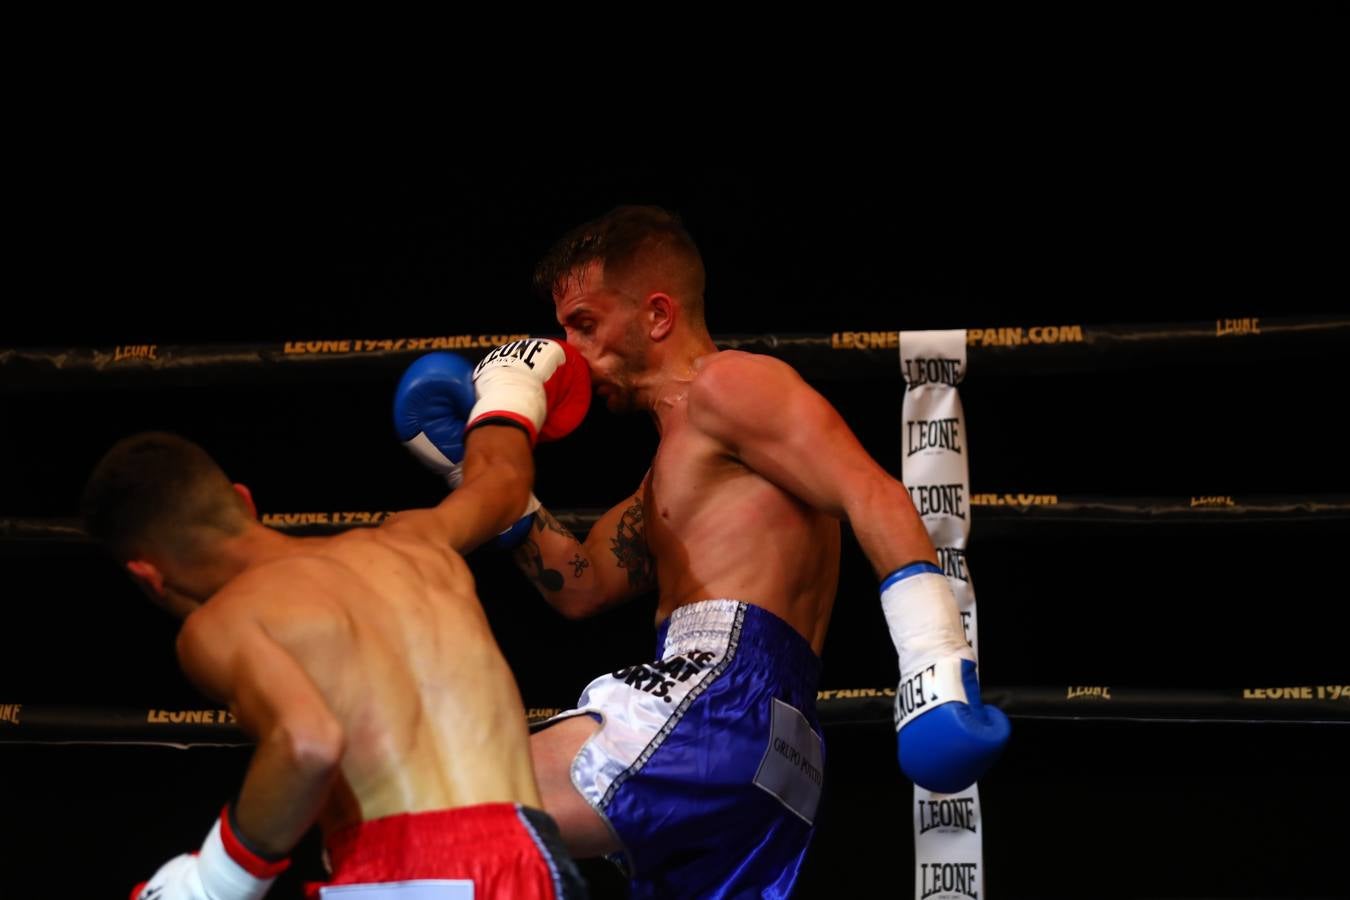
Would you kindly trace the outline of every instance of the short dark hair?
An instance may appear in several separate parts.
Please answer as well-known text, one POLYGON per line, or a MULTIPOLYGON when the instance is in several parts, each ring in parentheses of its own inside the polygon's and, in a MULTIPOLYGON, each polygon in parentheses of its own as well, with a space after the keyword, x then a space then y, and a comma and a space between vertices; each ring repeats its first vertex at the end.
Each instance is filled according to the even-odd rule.
POLYGON ((608 274, 619 271, 657 256, 674 261, 689 285, 689 302, 697 304, 700 315, 705 278, 702 259, 698 249, 676 213, 655 206, 626 205, 617 207, 599 218, 576 227, 559 239, 537 265, 534 276, 534 287, 544 297, 551 298, 555 290, 586 265, 599 260, 608 274))
POLYGON ((182 557, 193 553, 204 528, 237 534, 246 522, 243 504, 222 469, 199 445, 176 435, 159 432, 144 432, 120 440, 100 459, 85 484, 80 509, 86 532, 101 543, 119 560, 130 559, 150 548, 182 557))

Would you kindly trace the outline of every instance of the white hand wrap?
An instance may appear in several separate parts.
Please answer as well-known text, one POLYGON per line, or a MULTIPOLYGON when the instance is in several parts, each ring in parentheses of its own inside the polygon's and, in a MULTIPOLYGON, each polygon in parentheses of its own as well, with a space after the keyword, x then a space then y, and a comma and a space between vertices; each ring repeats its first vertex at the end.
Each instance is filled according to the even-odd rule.
POLYGON ((208 835, 198 855, 200 882, 210 900, 261 900, 277 876, 260 877, 252 873, 233 857, 225 845, 222 833, 222 820, 218 818, 208 835))
POLYGON ((975 653, 966 640, 956 600, 946 577, 935 572, 921 572, 891 582, 881 591, 881 602, 891 636, 899 657, 899 664, 902 680, 909 674, 931 665, 945 657, 956 657, 975 662, 975 653))

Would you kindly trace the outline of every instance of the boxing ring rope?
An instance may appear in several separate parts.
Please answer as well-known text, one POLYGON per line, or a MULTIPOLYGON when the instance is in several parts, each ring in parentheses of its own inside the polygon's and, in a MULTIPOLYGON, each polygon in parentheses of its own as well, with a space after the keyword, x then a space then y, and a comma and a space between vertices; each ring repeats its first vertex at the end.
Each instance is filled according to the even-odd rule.
MULTIPOLYGON (((0 392, 112 389, 127 386, 217 385, 393 376, 421 353, 447 348, 475 359, 499 343, 525 336, 515 333, 380 339, 299 340, 262 344, 193 346, 125 345, 109 348, 0 348, 0 392)), ((1245 318, 1181 324, 1075 325, 967 329, 965 350, 974 378, 1003 374, 1037 374, 1138 367, 1173 360, 1217 362, 1238 366, 1260 359, 1340 353, 1350 344, 1350 315, 1295 318, 1245 318)), ((1190 527, 1260 523, 1329 522, 1350 519, 1350 494, 1301 495, 1140 497, 1000 493, 969 496, 980 537, 1086 524, 1190 527)), ((824 334, 716 336, 718 346, 782 357, 810 379, 824 381, 903 376, 899 331, 846 331, 824 334)), ((0 552, 21 552, 35 544, 87 542, 76 520, 0 517, 0 552)), ((264 523, 294 534, 324 534, 355 526, 380 524, 390 511, 304 511, 264 514, 264 523)), ((822 697, 822 717, 848 722, 855 713, 867 720, 866 705, 822 697)), ((553 510, 562 523, 573 530, 589 530, 601 510, 553 510)), ((1012 697, 1028 697, 1027 691, 1054 693, 1060 689, 1038 688, 1014 690, 1012 697)), ((1160 707, 1168 707, 1170 695, 1157 695, 1160 707)), ((889 711, 889 694, 876 707, 889 711)))
MULTIPOLYGON (((717 346, 778 356, 814 382, 897 378, 911 388, 942 382, 955 388, 966 371, 979 380, 991 375, 1030 375, 1129 370, 1173 363, 1249 367, 1264 360, 1337 357, 1350 345, 1350 316, 1307 318, 1246 318, 1182 324, 1105 326, 1076 324, 968 329, 955 333, 957 344, 940 352, 909 352, 899 331, 848 331, 825 334, 715 336, 717 346), (939 367, 956 364, 959 355, 962 375, 939 367)), ((476 360, 492 347, 527 334, 479 334, 412 338, 320 340, 213 346, 127 345, 110 348, 0 349, 0 393, 156 387, 270 385, 392 379, 420 354, 444 348, 476 360)), ((1014 719, 1083 722, 1350 726, 1350 676, 1336 684, 1268 684, 1205 690, 1094 685, 983 686, 984 697, 1014 719)), ((1009 493, 971 494, 968 473, 960 477, 978 537, 1061 526, 1203 526, 1303 522, 1318 524, 1350 519, 1350 495, 1130 497, 1009 493)), ((251 743, 223 709, 94 708, 22 704, 0 695, 0 744, 118 744, 169 747, 245 746, 251 743)), ((817 703, 825 726, 891 726, 897 691, 890 686, 821 690, 817 703)), ((0 518, 0 551, 23 552, 37 544, 89 543, 74 520, 0 518)), ((322 534, 381 523, 392 511, 335 511, 265 513, 263 523, 294 534, 322 534)), ((974 859, 955 867, 983 871, 979 834, 970 848, 922 843, 916 821, 916 894, 922 871, 953 868, 952 859, 974 859)), ((553 512, 571 530, 590 530, 601 510, 573 509, 553 512)), ((529 707, 526 718, 534 725, 560 710, 529 707)))
MULTIPOLYGON (((1122 526, 1202 526, 1342 521, 1350 519, 1350 494, 1286 495, 1194 495, 1178 497, 1140 497, 1014 493, 974 494, 971 499, 983 536, 1021 531, 1028 525, 1072 527, 1083 524, 1122 526)), ((333 534, 353 527, 375 527, 396 512, 392 511, 366 510, 260 512, 262 523, 284 532, 299 535, 333 534)), ((92 543, 75 518, 0 517, 0 550, 26 543, 65 544, 92 543)), ((604 511, 600 509, 550 509, 561 524, 573 531, 588 531, 604 511)))
MULTIPOLYGON (((984 687, 986 697, 1016 719, 1080 721, 1350 725, 1350 684, 1252 685, 1208 690, 1057 685, 984 687)), ((1084 523, 1156 527, 1159 523, 1206 528, 1221 524, 1345 521, 1350 518, 1350 495, 1301 496, 1144 498, 1004 494, 973 496, 980 534, 1021 531, 1028 526, 1076 527, 1084 523)), ((111 709, 20 704, 17 697, 0 696, 0 743, 120 743, 180 746, 244 744, 246 739, 226 721, 224 711, 111 709)), ((826 726, 891 724, 894 686, 823 690, 819 696, 819 713, 826 726)), ((98 550, 74 519, 0 518, 0 552, 45 544, 86 546, 92 555, 98 550)), ((289 534, 333 534, 350 528, 375 526, 393 513, 381 511, 262 513, 263 522, 289 534)), ((554 512, 569 529, 587 531, 603 511, 582 509, 554 512)), ((527 710, 530 722, 540 721, 561 710, 543 707, 527 710)))
MULTIPOLYGON (((986 686, 985 695, 1015 719, 1083 721, 1350 725, 1350 685, 1316 685, 1262 685, 1213 690, 1075 686, 986 686)), ((1156 527, 1162 524, 1183 528, 1261 523, 1330 522, 1350 520, 1350 495, 1274 495, 1250 496, 1127 497, 1003 493, 971 496, 980 535, 1020 532, 1033 528, 1075 527, 1085 524, 1156 527)), ((0 696, 0 743, 126 743, 185 747, 245 744, 247 740, 226 721, 224 711, 108 709, 20 704, 17 697, 0 696)), ((829 726, 891 724, 894 687, 823 690, 819 698, 820 719, 829 726)), ((75 519, 0 517, 0 551, 24 552, 24 548, 42 545, 84 545, 92 555, 98 551, 75 519)), ((263 512, 264 523, 291 534, 332 534, 349 528, 379 525, 392 511, 263 512)), ((571 530, 588 531, 603 511, 596 509, 555 510, 556 517, 571 530)), ((539 707, 528 711, 530 721, 542 721, 559 710, 539 707)))
MULTIPOLYGON (((1350 685, 1305 684, 1198 690, 1065 685, 1057 686, 990 686, 983 689, 986 700, 1000 706, 1014 719, 1071 722, 1155 723, 1350 726, 1350 685)), ((183 748, 249 745, 253 742, 237 728, 226 709, 110 708, 23 704, 0 699, 0 744, 125 744, 183 748)), ((824 725, 891 725, 895 687, 821 690, 818 701, 820 717, 824 725)), ((529 724, 538 724, 562 709, 534 707, 525 710, 529 724)))
MULTIPOLYGON (((405 338, 302 340, 269 343, 198 346, 142 344, 100 348, 0 348, 0 391, 29 391, 105 389, 147 385, 184 386, 325 381, 398 373, 417 356, 435 350, 452 350, 475 360, 495 345, 528 336, 524 334, 480 334, 405 338)), ((1223 319, 1201 323, 1141 325, 1049 325, 967 329, 967 355, 976 379, 991 374, 1036 374, 1125 369, 1170 361, 1238 363, 1340 350, 1350 342, 1350 317, 1223 319)), ((894 376, 900 367, 898 331, 848 331, 823 334, 714 336, 721 349, 739 349, 779 357, 811 380, 832 381, 894 376)))

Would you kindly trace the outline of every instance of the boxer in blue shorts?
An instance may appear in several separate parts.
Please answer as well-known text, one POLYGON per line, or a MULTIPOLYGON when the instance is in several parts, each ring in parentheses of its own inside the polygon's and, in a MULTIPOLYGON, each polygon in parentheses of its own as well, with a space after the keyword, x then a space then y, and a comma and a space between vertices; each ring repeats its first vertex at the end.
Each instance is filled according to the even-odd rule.
POLYGON ((824 750, 814 706, 819 660, 808 643, 785 622, 761 607, 734 600, 712 599, 680 606, 659 628, 656 661, 622 669, 591 682, 577 707, 559 719, 589 713, 603 724, 571 762, 570 779, 587 803, 604 818, 622 846, 613 859, 645 888, 639 894, 686 897, 787 895, 804 858, 823 786, 824 750))
POLYGON ((821 652, 837 588, 842 519, 847 518, 882 583, 881 604, 898 652, 902 683, 922 684, 921 701, 897 718, 900 764, 917 784, 948 793, 968 786, 990 765, 1007 737, 1006 717, 980 702, 974 662, 951 591, 936 565, 935 549, 904 485, 869 456, 833 407, 789 366, 773 357, 716 349, 704 320, 704 268, 699 252, 676 216, 654 207, 621 207, 563 237, 539 265, 535 284, 551 298, 569 344, 588 362, 596 395, 614 412, 646 411, 661 434, 654 460, 638 491, 603 515, 582 541, 532 500, 520 525, 516 560, 551 605, 568 617, 585 617, 654 588, 661 635, 655 659, 592 680, 578 706, 533 735, 531 750, 544 802, 574 856, 612 855, 628 864, 634 897, 788 896, 809 844, 824 772, 824 753, 814 703, 821 652))

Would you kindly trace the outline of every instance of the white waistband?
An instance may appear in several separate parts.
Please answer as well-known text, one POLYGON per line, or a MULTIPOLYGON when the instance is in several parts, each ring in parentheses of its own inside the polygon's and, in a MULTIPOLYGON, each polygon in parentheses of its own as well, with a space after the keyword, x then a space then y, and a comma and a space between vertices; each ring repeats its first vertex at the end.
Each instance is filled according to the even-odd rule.
POLYGON ((724 646, 728 636, 735 627, 745 603, 729 599, 709 599, 688 604, 675 609, 670 617, 662 655, 663 659, 672 655, 699 649, 711 649, 724 646))

